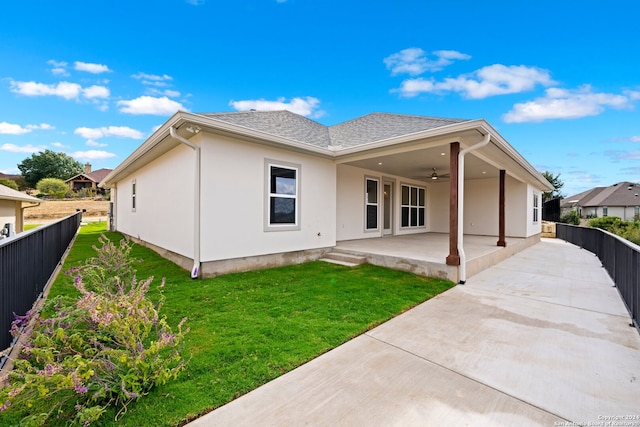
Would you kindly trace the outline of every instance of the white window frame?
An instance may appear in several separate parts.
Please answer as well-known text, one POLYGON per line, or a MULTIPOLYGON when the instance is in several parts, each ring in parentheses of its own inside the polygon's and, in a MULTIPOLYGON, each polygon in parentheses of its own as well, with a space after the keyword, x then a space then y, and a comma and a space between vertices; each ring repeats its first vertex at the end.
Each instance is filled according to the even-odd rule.
POLYGON ((265 187, 264 220, 264 231, 285 231, 300 230, 300 212, 301 206, 300 202, 301 174, 301 165, 287 162, 269 159, 265 159, 265 187), (273 198, 289 199, 293 199, 294 203, 294 223, 271 223, 271 202, 273 198), (295 189, 292 194, 288 193, 282 193, 272 192, 271 184, 272 174, 272 168, 288 169, 295 172, 295 189))
POLYGON ((374 232, 380 230, 380 179, 376 177, 365 176, 364 191, 364 199, 365 203, 364 214, 364 228, 365 232, 374 232), (375 182, 376 186, 375 199, 374 201, 370 200, 369 195, 368 186, 369 182, 375 182), (375 208, 375 227, 369 227, 369 212, 370 208, 375 208))
POLYGON ((536 192, 533 192, 533 223, 536 224, 540 222, 540 205, 539 207, 540 199, 540 194, 536 192))
POLYGON ((132 212, 136 212, 137 200, 137 184, 136 179, 132 180, 131 193, 131 202, 132 212))
POLYGON ((608 215, 608 206, 603 206, 603 217, 607 217, 608 215))
POLYGON ((426 228, 426 189, 427 188, 411 184, 401 183, 400 188, 400 229, 409 229, 426 228), (416 210, 416 225, 411 225, 411 214, 414 209, 416 210), (408 209, 408 225, 403 225, 404 217, 404 210, 408 209), (409 198, 408 203, 405 203, 404 196, 404 187, 408 188, 408 192, 409 198), (422 191, 424 195, 423 205, 420 205, 420 192, 422 191), (416 201, 412 196, 412 189, 415 189, 416 195, 416 201), (422 211, 422 224, 420 224, 420 211, 422 211))

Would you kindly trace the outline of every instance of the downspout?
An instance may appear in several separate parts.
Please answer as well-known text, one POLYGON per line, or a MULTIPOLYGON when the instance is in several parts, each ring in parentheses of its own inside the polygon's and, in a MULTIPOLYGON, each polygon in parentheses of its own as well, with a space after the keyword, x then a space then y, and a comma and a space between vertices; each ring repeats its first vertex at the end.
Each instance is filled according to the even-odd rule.
POLYGON ((194 149, 196 157, 195 162, 194 191, 194 263, 191 272, 191 278, 196 280, 199 276, 200 270, 200 232, 201 228, 200 211, 201 189, 200 180, 201 154, 200 146, 191 142, 177 134, 176 131, 172 125, 169 130, 171 136, 178 141, 194 149))
POLYGON ((492 135, 488 132, 479 143, 461 150, 458 156, 458 219, 457 242, 458 249, 460 260, 458 271, 459 273, 459 284, 463 285, 466 281, 466 255, 464 251, 463 244, 464 214, 464 156, 469 152, 476 150, 488 144, 492 135))

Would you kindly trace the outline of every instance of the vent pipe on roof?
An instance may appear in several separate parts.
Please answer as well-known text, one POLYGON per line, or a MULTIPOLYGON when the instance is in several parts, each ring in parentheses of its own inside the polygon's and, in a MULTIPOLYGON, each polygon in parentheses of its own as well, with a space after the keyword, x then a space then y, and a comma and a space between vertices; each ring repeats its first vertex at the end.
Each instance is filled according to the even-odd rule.
POLYGON ((491 134, 487 133, 479 143, 461 150, 458 156, 458 219, 457 242, 460 260, 459 269, 459 284, 463 285, 466 281, 466 255, 464 251, 463 244, 464 214, 464 157, 467 153, 480 148, 486 145, 490 142, 491 134))
POLYGON ((199 146, 178 135, 174 127, 170 125, 169 130, 171 136, 178 141, 194 149, 196 157, 195 162, 194 191, 194 263, 191 272, 191 279, 197 279, 200 274, 200 266, 201 262, 200 257, 200 234, 201 228, 200 211, 201 189, 200 181, 201 181, 200 173, 201 163, 201 151, 199 146))

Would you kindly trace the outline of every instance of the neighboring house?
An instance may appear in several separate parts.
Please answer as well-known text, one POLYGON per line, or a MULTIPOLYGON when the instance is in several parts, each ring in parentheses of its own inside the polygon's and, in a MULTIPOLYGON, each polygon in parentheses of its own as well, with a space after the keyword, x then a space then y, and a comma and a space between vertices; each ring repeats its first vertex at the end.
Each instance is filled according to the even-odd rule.
POLYGON ((598 217, 613 216, 621 218, 623 220, 632 220, 637 219, 640 215, 640 184, 628 182, 620 182, 608 187, 597 187, 570 197, 564 198, 561 202, 561 208, 564 213, 575 209, 581 217, 598 217))
POLYGON ((11 228, 17 233, 24 231, 24 209, 31 207, 38 206, 41 202, 41 200, 10 188, 0 184, 0 229, 4 228, 6 224, 11 224, 11 228))
POLYGON ((458 245, 457 233, 496 236, 499 246, 506 246, 505 235, 536 242, 541 231, 541 194, 554 188, 485 120, 459 120, 392 114, 374 113, 329 127, 287 111, 251 111, 208 114, 176 113, 100 183, 110 188, 114 207, 113 229, 138 239, 191 271, 194 277, 294 263, 320 258, 340 241, 431 232, 449 234, 449 254, 441 261, 456 267, 464 253, 458 245))
POLYGON ((98 184, 113 170, 104 168, 92 172, 92 166, 90 163, 86 163, 84 172, 66 180, 69 190, 76 192, 83 189, 91 189, 94 193, 102 190, 98 188, 98 184))

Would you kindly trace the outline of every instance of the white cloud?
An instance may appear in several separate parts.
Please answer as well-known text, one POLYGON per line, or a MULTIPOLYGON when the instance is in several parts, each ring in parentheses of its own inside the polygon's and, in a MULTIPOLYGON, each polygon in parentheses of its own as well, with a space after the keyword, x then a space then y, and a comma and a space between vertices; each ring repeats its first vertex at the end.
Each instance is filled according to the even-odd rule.
POLYGON ((18 146, 14 144, 6 143, 0 146, 0 150, 18 153, 33 153, 40 152, 46 150, 46 147, 42 146, 33 146, 29 144, 24 146, 18 146))
POLYGON ((19 135, 30 132, 30 129, 26 128, 24 128, 21 126, 17 124, 12 124, 5 122, 0 122, 0 134, 4 134, 19 135))
POLYGON ((141 80, 144 85, 163 87, 167 85, 169 81, 173 80, 173 78, 166 74, 161 75, 149 74, 141 72, 133 75, 131 77, 138 80, 141 80))
POLYGON ((17 124, 12 124, 5 122, 0 122, 0 134, 6 134, 19 135, 31 132, 33 130, 41 129, 42 130, 51 130, 55 128, 48 124, 44 123, 37 125, 27 125, 23 127, 17 124))
POLYGON ((54 142, 50 145, 56 148, 61 149, 69 148, 69 146, 65 145, 60 142, 54 142))
POLYGON ((248 111, 254 109, 260 111, 271 111, 286 110, 307 117, 321 117, 325 112, 316 109, 319 107, 320 102, 317 98, 311 97, 300 98, 298 97, 294 98, 289 102, 285 102, 285 98, 281 97, 274 101, 270 101, 263 99, 253 100, 231 101, 228 104, 238 111, 248 111))
POLYGON ((166 97, 161 97, 141 96, 131 100, 122 100, 117 103, 122 113, 138 115, 146 114, 153 115, 170 115, 180 110, 186 111, 186 108, 181 104, 166 97))
POLYGON ((143 135, 140 131, 124 126, 108 126, 110 127, 91 128, 85 127, 81 127, 74 130, 74 134, 79 135, 89 140, 93 140, 105 137, 110 137, 112 136, 135 139, 142 139, 143 135))
POLYGON ((109 89, 103 86, 95 85, 82 89, 83 97, 90 99, 101 98, 107 98, 111 95, 109 89))
POLYGON ((528 102, 515 104, 511 111, 502 116, 503 120, 508 123, 531 122, 539 122, 550 119, 572 119, 597 115, 603 112, 606 107, 618 109, 631 108, 632 106, 629 98, 625 96, 607 93, 594 93, 588 84, 576 90, 570 90, 555 88, 547 89, 545 96, 528 102))
POLYGON ((95 160, 106 159, 111 158, 116 156, 116 154, 100 150, 89 150, 87 151, 77 151, 69 154, 72 158, 79 160, 95 160))
POLYGON ((107 65, 92 63, 88 63, 77 61, 74 64, 74 68, 75 70, 88 72, 94 74, 98 74, 106 72, 111 72, 107 65))
POLYGON ((640 142, 640 136, 632 136, 631 138, 630 136, 630 141, 633 142, 640 142))
POLYGON ((400 92, 403 96, 410 97, 425 93, 457 92, 466 98, 479 99, 497 95, 516 93, 533 90, 537 85, 549 86, 555 83, 551 78, 549 71, 535 67, 519 66, 507 66, 500 64, 494 64, 480 69, 470 74, 458 76, 457 78, 449 78, 439 81, 423 78, 403 80, 401 87, 395 91, 400 92))
POLYGON ((55 75, 64 76, 68 76, 69 74, 66 69, 66 68, 68 64, 66 62, 60 61, 51 60, 47 61, 47 63, 52 66, 51 72, 55 75))
POLYGON ((617 151, 613 150, 607 150, 604 154, 608 157, 617 162, 623 160, 621 161, 634 160, 640 160, 640 150, 617 151))
POLYGON ((165 96, 175 98, 181 96, 180 92, 173 90, 167 89, 163 90, 159 90, 155 88, 148 88, 146 92, 147 93, 151 95, 158 96, 165 96))
POLYGON ((418 75, 428 71, 438 71, 451 64, 455 60, 469 60, 471 56, 457 51, 449 50, 438 50, 431 53, 436 57, 433 60, 429 59, 426 52, 420 48, 407 48, 386 57, 383 61, 388 69, 391 70, 392 75, 395 75, 404 73, 412 75, 418 75))
POLYGON ((635 100, 640 100, 640 91, 636 91, 629 90, 624 92, 624 94, 630 98, 628 99, 635 100))
POLYGON ((105 147, 109 145, 107 144, 98 142, 92 139, 88 139, 86 142, 87 147, 88 146, 97 147, 105 147))
POLYGON ((81 87, 79 84, 67 82, 65 81, 49 85, 32 81, 25 82, 17 81, 11 81, 10 85, 10 89, 12 92, 28 96, 58 96, 67 99, 73 99, 78 97, 81 91, 81 87))
POLYGON ((199 6, 205 4, 205 1, 207 0, 185 0, 186 3, 195 6, 199 6))

